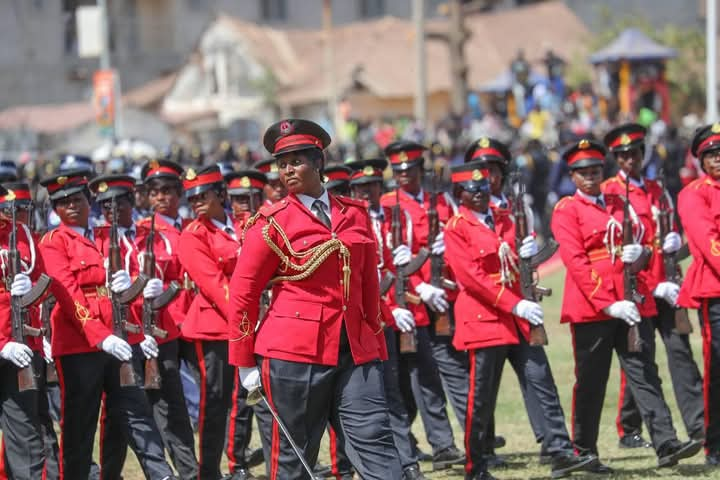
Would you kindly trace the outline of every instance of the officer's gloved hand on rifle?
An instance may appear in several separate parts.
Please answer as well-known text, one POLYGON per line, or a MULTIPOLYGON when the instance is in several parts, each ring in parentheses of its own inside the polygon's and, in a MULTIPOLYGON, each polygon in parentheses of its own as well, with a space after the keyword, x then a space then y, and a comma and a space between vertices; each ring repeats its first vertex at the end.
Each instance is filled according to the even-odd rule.
POLYGON ((445 290, 433 286, 423 282, 416 287, 415 289, 422 301, 430 306, 434 311, 442 313, 446 311, 448 307, 448 303, 445 290))
POLYGON ((50 341, 45 337, 43 337, 43 352, 45 361, 49 364, 53 362, 52 351, 52 349, 50 341))
POLYGON ((665 237, 663 243, 663 252, 668 254, 676 252, 681 248, 682 242, 681 236, 676 232, 669 232, 665 237))
POLYGON ((22 296, 29 292, 32 287, 32 283, 29 276, 23 273, 19 273, 14 276, 13 281, 11 285, 11 292, 10 292, 12 296, 22 296))
POLYGON ((6 343, 0 352, 0 358, 11 362, 16 366, 20 368, 24 368, 30 365, 33 354, 32 350, 26 345, 16 342, 11 341, 6 343))
POLYGON ((163 282, 158 278, 151 278, 146 284, 143 290, 143 298, 150 299, 155 298, 159 296, 163 293, 163 282))
POLYGON ((396 325, 401 332, 412 332, 415 327, 415 322, 414 318, 412 314, 409 310, 401 308, 396 308, 391 311, 396 325))
POLYGON ((445 251, 444 236, 444 232, 440 232, 436 237, 431 247, 431 251, 433 255, 443 255, 445 251))
POLYGON ((628 300, 620 300, 603 309, 603 312, 612 317, 621 319, 626 322, 630 327, 640 323, 641 317, 636 305, 632 302, 628 300))
POLYGON ((261 386, 260 380, 260 376, 258 367, 239 367, 238 370, 241 384, 245 389, 249 391, 253 390, 261 386))
POLYGON ((518 254, 521 258, 526 259, 532 257, 538 253, 538 248, 536 240, 533 236, 528 236, 523 239, 521 244, 518 249, 518 254))
POLYGON ((149 335, 145 335, 143 340, 140 344, 141 349, 143 353, 147 359, 157 358, 159 353, 158 345, 156 340, 153 336, 149 335))
POLYGON ((410 262, 412 258, 412 254, 410 248, 405 244, 397 246, 392 252, 393 258, 393 264, 396 266, 402 266, 406 265, 410 262))
POLYGON ((674 306, 678 303, 677 302, 680 287, 676 284, 671 282, 660 282, 656 287, 653 292, 653 296, 665 300, 669 305, 674 306))
POLYGON ((113 356, 117 359, 123 362, 129 361, 132 356, 132 348, 126 341, 114 335, 109 335, 99 345, 100 349, 113 356))
POLYGON ((642 245, 638 244, 630 244, 622 246, 622 253, 621 258, 623 262, 627 264, 631 264, 638 260, 643 253, 643 249, 642 245))
POLYGON ((129 275, 127 271, 123 270, 117 270, 112 276, 110 287, 111 291, 115 293, 120 293, 126 290, 130 287, 132 283, 129 275))
POLYGON ((543 325, 544 313, 542 307, 538 303, 522 299, 513 308, 512 313, 517 316, 526 319, 532 326, 543 325))

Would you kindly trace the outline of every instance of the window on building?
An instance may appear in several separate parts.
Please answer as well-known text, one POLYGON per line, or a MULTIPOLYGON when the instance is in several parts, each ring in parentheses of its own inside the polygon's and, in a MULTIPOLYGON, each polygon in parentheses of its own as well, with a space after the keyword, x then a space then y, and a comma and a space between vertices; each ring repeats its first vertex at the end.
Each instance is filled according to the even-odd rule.
MULTIPOLYGON (((97 6, 97 0, 62 0, 63 35, 63 44, 65 54, 69 56, 77 56, 78 52, 78 36, 76 16, 78 7, 85 6, 97 6)), ((109 26, 110 30, 110 48, 113 49, 114 45, 112 26, 109 26)))
POLYGON ((261 6, 261 17, 263 21, 272 22, 283 21, 287 20, 287 0, 260 0, 261 6))
POLYGON ((384 16, 386 12, 385 9, 385 0, 360 0, 359 5, 359 14, 360 18, 372 18, 384 16))

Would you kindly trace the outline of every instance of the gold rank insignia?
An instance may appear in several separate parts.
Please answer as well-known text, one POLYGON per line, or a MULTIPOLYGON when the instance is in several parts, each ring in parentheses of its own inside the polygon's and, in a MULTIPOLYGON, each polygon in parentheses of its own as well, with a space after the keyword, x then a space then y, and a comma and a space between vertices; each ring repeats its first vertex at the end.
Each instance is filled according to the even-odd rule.
POLYGON ((490 146, 490 142, 488 138, 482 138, 479 143, 479 146, 482 148, 486 148, 490 146))
POLYGON ((717 122, 712 125, 711 130, 714 133, 720 133, 720 123, 717 123, 717 122))
POLYGON ((191 181, 197 178, 197 175, 194 169, 193 168, 189 168, 186 173, 186 179, 191 181))
POLYGON ((243 188, 249 188, 251 185, 250 179, 246 176, 244 176, 243 178, 242 176, 240 183, 243 188))
POLYGON ((365 166, 362 172, 364 176, 372 176, 374 175, 374 171, 373 167, 368 165, 369 166, 365 166))
POLYGON ((59 178, 58 176, 57 183, 62 186, 66 184, 68 180, 68 177, 64 176, 60 176, 59 178))
POLYGON ((151 160, 153 161, 149 162, 149 169, 154 170, 159 168, 160 166, 158 161, 156 160, 151 160))
POLYGON ((581 149, 586 149, 590 147, 590 143, 587 139, 583 139, 578 143, 578 147, 581 149))
POLYGON ((627 134, 623 134, 620 139, 620 141, 621 145, 626 146, 630 144, 632 140, 631 139, 627 134))
POLYGON ((107 191, 108 190, 108 186, 106 182, 101 182, 98 186, 98 192, 103 193, 107 191))
POLYGON ((479 181, 483 179, 484 179, 484 177, 481 171, 482 170, 476 169, 472 171, 472 180, 475 181, 479 181))
POLYGON ((401 162, 407 162, 408 158, 407 153, 404 151, 403 151, 399 153, 398 157, 401 162))
POLYGON ((275 173, 277 173, 279 170, 277 164, 273 163, 270 167, 270 172, 275 173))
POLYGON ((13 190, 8 189, 5 197, 6 201, 11 201, 15 200, 16 196, 13 190))

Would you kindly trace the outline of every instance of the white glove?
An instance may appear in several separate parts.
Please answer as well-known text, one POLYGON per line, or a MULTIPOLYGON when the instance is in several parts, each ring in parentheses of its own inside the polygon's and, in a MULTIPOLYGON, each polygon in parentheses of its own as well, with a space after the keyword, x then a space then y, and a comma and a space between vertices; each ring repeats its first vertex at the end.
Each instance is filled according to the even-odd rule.
POLYGON ((517 316, 526 319, 532 326, 543 325, 544 313, 542 307, 538 303, 526 300, 520 300, 513 308, 512 313, 517 316))
POLYGON ((446 297, 446 292, 442 289, 438 288, 426 283, 421 283, 416 289, 416 291, 420 296, 423 302, 427 303, 433 310, 441 313, 445 312, 448 307, 448 303, 446 297))
POLYGON ((132 348, 126 341, 114 335, 109 335, 100 343, 100 348, 107 353, 113 356, 119 360, 125 362, 130 360, 132 356, 132 348))
POLYGON ((621 319, 626 322, 630 327, 640 323, 641 317, 636 305, 632 302, 627 300, 620 300, 603 309, 604 312, 612 317, 621 319))
POLYGON ((11 362, 19 368, 25 368, 31 364, 33 353, 31 349, 26 345, 16 342, 11 341, 6 343, 0 352, 0 358, 4 359, 11 362))
POLYGON ((653 296, 665 300, 669 305, 674 306, 678 303, 677 302, 680 287, 676 284, 671 282, 660 282, 656 287, 653 292, 653 296))
POLYGON ((122 292, 126 290, 130 287, 132 283, 129 275, 127 271, 123 270, 118 270, 112 275, 112 279, 110 287, 112 292, 117 293, 122 292))
POLYGON ((45 360, 48 364, 53 362, 52 353, 51 343, 49 342, 47 338, 43 337, 43 350, 44 358, 45 360))
POLYGON ((519 256, 524 259, 530 258, 538 253, 538 247, 534 237, 528 236, 523 239, 518 251, 519 256))
POLYGON ((631 264, 635 262, 641 255, 643 251, 642 245, 638 244, 630 244, 622 247, 622 253, 621 258, 623 262, 627 264, 631 264))
POLYGON ((140 347, 142 351, 147 359, 157 358, 159 353, 158 344, 156 340, 153 336, 149 335, 145 335, 144 340, 140 343, 140 347))
POLYGON ((415 322, 414 318, 412 314, 409 310, 401 308, 394 308, 392 312, 396 325, 401 332, 410 332, 414 330, 415 326, 415 322))
POLYGON ((396 266, 402 266, 406 265, 410 262, 412 258, 412 254, 410 248, 406 245, 403 244, 396 247, 392 252, 393 256, 393 264, 396 266))
POLYGON ((146 284, 143 291, 143 297, 149 299, 157 297, 163 293, 163 282, 158 278, 151 278, 146 284))
POLYGON ((23 273, 19 273, 15 275, 15 276, 11 285, 11 296, 22 296, 29 292, 32 287, 32 283, 29 276, 23 273))
POLYGON ((431 251, 433 255, 443 255, 445 251, 444 236, 444 232, 440 232, 436 237, 431 247, 431 251))
POLYGON ((665 237, 663 243, 663 252, 668 253, 672 253, 676 252, 681 248, 682 242, 681 236, 676 232, 669 232, 665 237))
POLYGON ((239 377, 241 384, 246 390, 251 391, 261 386, 259 369, 256 367, 238 367, 239 377))

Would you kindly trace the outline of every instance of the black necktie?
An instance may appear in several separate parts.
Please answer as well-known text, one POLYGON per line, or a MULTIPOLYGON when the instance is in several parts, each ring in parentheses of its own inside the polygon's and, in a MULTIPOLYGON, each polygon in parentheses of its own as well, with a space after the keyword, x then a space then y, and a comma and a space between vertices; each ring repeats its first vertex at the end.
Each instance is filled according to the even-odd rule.
POLYGON ((89 229, 85 229, 84 233, 84 237, 89 240, 92 241, 92 233, 91 229, 87 228, 89 229))
POLYGON ((506 201, 504 200, 502 200, 499 205, 499 208, 502 209, 507 209, 508 207, 508 205, 506 201))
POLYGON ((312 211, 321 222, 329 229, 331 228, 331 223, 330 219, 325 212, 324 203, 318 199, 313 202, 312 207, 312 211))
POLYGON ((493 217, 491 215, 487 215, 485 218, 485 222, 489 229, 490 229, 493 231, 495 231, 495 225, 493 217))
POLYGON ((182 229, 182 226, 180 222, 178 221, 177 220, 174 224, 174 227, 179 231, 183 230, 182 229))
POLYGON ((134 237, 134 233, 135 233, 133 229, 127 229, 124 233, 125 238, 131 242, 133 242, 134 237))
POLYGON ((597 197, 596 200, 596 204, 602 208, 605 208, 605 204, 602 198, 603 197, 597 197))

